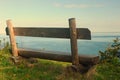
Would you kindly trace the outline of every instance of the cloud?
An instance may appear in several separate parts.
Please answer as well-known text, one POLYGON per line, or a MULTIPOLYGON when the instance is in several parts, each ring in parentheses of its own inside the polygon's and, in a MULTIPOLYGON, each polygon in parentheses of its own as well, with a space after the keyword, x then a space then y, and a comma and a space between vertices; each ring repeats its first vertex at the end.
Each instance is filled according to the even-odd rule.
POLYGON ((82 4, 78 4, 80 5, 74 4, 67 4, 63 6, 66 8, 88 8, 89 6, 90 5, 82 4))
POLYGON ((104 7, 104 5, 100 4, 88 5, 90 4, 66 4, 54 3, 54 6, 57 7, 72 8, 97 8, 104 7))
POLYGON ((61 7, 62 5, 58 3, 54 3, 54 6, 57 7, 61 7))

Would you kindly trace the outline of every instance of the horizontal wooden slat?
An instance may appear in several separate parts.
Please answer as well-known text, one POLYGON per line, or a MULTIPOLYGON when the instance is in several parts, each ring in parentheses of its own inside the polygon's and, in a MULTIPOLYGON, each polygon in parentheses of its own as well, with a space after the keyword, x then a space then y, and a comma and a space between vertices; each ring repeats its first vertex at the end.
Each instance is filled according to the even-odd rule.
MULTIPOLYGON (((19 49, 18 51, 20 56, 30 58, 31 57, 45 59, 59 61, 68 62, 72 62, 72 55, 71 57, 70 53, 59 52, 51 51, 41 51, 31 50, 19 49)), ((79 63, 85 65, 93 65, 98 63, 99 61, 99 56, 94 56, 93 54, 93 56, 79 55, 79 63)))
MULTIPOLYGON (((70 32, 69 28, 41 28, 37 27, 39 28, 31 27, 14 27, 14 34, 17 36, 24 36, 39 37, 43 37, 58 38, 70 38, 70 32)), ((89 29, 87 28, 77 28, 77 38, 80 39, 86 39, 90 40, 91 38, 91 33, 89 29)), ((6 31, 7 35, 9 35, 9 32, 7 28, 6 31)))

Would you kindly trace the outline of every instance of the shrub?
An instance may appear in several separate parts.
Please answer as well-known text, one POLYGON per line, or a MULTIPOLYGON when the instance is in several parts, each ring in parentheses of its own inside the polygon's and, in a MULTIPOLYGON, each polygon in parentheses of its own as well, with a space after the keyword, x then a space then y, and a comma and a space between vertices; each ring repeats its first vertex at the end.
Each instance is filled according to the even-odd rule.
POLYGON ((116 65, 120 63, 119 59, 120 61, 120 58, 118 58, 118 54, 120 54, 119 50, 120 52, 120 43, 118 38, 116 38, 113 42, 113 44, 107 48, 104 52, 100 51, 99 52, 101 57, 101 61, 99 62, 105 63, 103 62, 108 62, 116 65))

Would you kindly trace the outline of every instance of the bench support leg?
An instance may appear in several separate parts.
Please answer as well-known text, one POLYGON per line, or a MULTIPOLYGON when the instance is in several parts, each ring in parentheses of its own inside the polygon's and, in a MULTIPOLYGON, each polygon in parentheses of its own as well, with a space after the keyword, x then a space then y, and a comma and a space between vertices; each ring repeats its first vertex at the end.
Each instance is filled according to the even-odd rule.
POLYGON ((79 64, 78 50, 77 45, 77 36, 76 25, 75 18, 70 18, 69 21, 70 35, 71 46, 72 60, 72 65, 78 66, 79 64))
POLYGON ((15 60, 15 62, 18 62, 18 52, 15 38, 14 33, 13 27, 14 27, 11 20, 7 20, 6 23, 8 28, 10 40, 12 50, 13 60, 15 60))

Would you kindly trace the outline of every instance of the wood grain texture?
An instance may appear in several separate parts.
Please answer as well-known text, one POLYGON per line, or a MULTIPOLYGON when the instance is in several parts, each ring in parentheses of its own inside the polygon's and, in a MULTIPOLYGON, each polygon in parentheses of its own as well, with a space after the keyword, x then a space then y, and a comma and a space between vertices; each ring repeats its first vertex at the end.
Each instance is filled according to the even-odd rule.
MULTIPOLYGON (((59 61, 68 62, 72 62, 72 55, 70 55, 70 53, 61 52, 55 51, 44 51, 40 50, 42 51, 38 50, 40 51, 32 50, 19 49, 18 51, 20 56, 28 58, 33 57, 34 58, 38 58, 52 60, 59 61)), ((98 63, 99 61, 99 56, 93 56, 95 55, 91 56, 87 55, 89 56, 85 55, 79 55, 79 63, 85 65, 94 65, 98 63)))
POLYGON ((9 31, 10 36, 9 34, 10 41, 12 48, 12 52, 14 57, 17 57, 18 55, 17 47, 16 43, 15 36, 13 28, 14 25, 12 24, 11 20, 7 20, 6 23, 8 27, 9 31))
MULTIPOLYGON (((14 30, 14 34, 17 36, 26 36, 37 37, 41 37, 56 38, 70 38, 70 29, 68 28, 49 28, 35 27, 15 27, 13 28, 14 30)), ((91 33, 89 29, 87 28, 77 28, 77 39, 84 39, 91 40, 91 33)), ((9 32, 7 27, 6 30, 7 35, 9 35, 9 32)))

